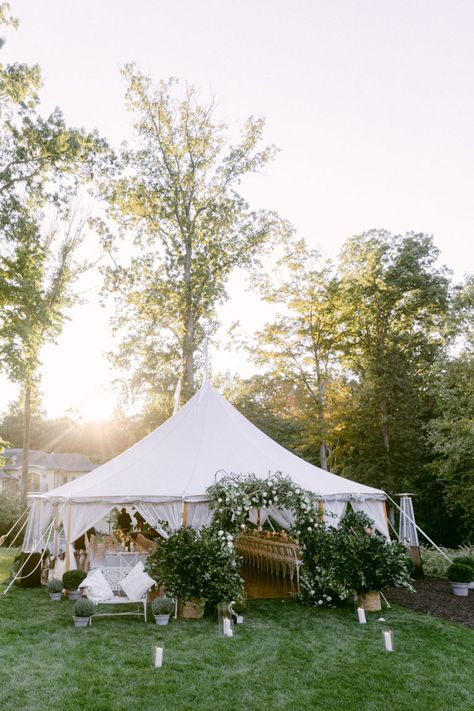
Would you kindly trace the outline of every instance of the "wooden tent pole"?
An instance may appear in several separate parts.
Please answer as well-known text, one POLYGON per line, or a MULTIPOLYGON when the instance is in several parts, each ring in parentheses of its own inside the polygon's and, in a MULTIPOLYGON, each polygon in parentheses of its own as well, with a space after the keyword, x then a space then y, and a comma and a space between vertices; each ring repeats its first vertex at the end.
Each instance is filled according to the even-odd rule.
POLYGON ((182 518, 182 523, 183 527, 187 526, 187 502, 185 501, 183 501, 182 518))

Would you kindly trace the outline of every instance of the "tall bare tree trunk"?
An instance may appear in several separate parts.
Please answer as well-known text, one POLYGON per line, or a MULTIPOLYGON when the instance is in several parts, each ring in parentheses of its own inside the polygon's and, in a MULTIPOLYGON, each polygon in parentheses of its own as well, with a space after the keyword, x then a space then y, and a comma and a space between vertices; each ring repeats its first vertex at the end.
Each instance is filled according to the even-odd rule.
POLYGON ((328 471, 327 456, 326 433, 325 411, 324 388, 324 384, 319 365, 319 362, 316 366, 318 394, 318 414, 320 430, 320 456, 321 468, 328 471))
POLYGON ((382 431, 384 448, 387 454, 390 452, 390 439, 388 421, 389 423, 387 404, 386 400, 383 400, 381 404, 382 418, 382 431))
POLYGON ((23 511, 26 508, 27 504, 29 460, 30 439, 31 425, 31 384, 29 383, 25 386, 24 403, 24 419, 23 442, 22 472, 21 477, 21 505, 23 511))
POLYGON ((191 272, 192 250, 191 243, 189 240, 186 246, 186 251, 184 268, 185 294, 185 321, 184 325, 185 331, 183 341, 183 376, 182 399, 185 403, 194 393, 195 386, 194 379, 194 360, 195 338, 195 325, 193 311, 191 284, 191 272))

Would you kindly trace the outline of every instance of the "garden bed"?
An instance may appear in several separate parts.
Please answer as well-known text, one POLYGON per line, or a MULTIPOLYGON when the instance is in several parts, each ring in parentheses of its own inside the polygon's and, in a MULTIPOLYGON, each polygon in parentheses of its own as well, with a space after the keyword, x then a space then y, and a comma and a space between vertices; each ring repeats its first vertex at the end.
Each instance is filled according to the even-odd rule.
POLYGON ((391 588, 387 594, 388 600, 417 611, 433 615, 465 626, 474 629, 474 591, 470 591, 469 597, 459 597, 452 595, 450 581, 432 577, 428 577, 415 582, 416 593, 412 593, 403 588, 391 588))

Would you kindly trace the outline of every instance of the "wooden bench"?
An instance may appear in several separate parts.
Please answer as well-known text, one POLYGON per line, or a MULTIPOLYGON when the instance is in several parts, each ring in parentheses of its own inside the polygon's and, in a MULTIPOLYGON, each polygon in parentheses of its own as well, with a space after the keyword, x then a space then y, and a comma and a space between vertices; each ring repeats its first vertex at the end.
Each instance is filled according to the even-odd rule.
POLYGON ((138 610, 123 612, 105 612, 95 613, 93 617, 120 615, 124 616, 129 615, 134 615, 143 616, 146 623, 147 619, 147 591, 140 599, 130 599, 124 592, 121 587, 121 582, 129 573, 131 569, 124 567, 103 567, 99 568, 110 586, 114 594, 113 598, 101 600, 89 595, 86 587, 87 596, 94 605, 119 605, 134 604, 138 606, 138 610), (139 608, 143 604, 143 613, 139 608))

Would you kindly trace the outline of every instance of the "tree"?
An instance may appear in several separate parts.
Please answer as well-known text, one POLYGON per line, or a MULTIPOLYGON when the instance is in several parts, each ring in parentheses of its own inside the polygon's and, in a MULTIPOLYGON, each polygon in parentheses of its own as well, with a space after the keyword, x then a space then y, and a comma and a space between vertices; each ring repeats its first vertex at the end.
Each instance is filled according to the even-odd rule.
MULTIPOLYGON (((66 286, 71 277, 70 260, 76 245, 75 238, 69 234, 60 245, 56 267, 50 275, 51 245, 41 232, 39 225, 42 219, 39 210, 46 204, 53 205, 67 215, 67 203, 80 182, 90 177, 106 151, 106 144, 97 134, 67 127, 58 108, 46 119, 38 113, 39 103, 38 90, 41 85, 40 67, 17 64, 0 65, 0 364, 14 380, 23 384, 25 403, 25 427, 23 467, 23 503, 26 499, 30 410, 40 349, 43 342, 56 334, 63 317, 61 310, 66 286)), ((0 24, 17 27, 18 21, 10 16, 8 2, 0 4, 0 24)))
POLYGON ((408 486, 424 467, 428 455, 423 429, 433 409, 433 366, 447 344, 446 318, 451 297, 447 270, 435 266, 439 253, 431 237, 423 234, 392 235, 388 232, 375 230, 350 239, 343 248, 339 267, 341 320, 344 324, 342 335, 344 342, 343 363, 351 379, 352 401, 345 433, 347 448, 343 473, 391 491, 408 486))
POLYGON ((74 263, 75 252, 82 239, 84 219, 72 220, 62 225, 65 234, 59 238, 54 230, 43 235, 36 221, 21 219, 17 224, 13 251, 3 259, 3 277, 9 299, 0 311, 0 367, 6 371, 11 380, 21 384, 24 404, 24 423, 22 481, 22 504, 26 505, 28 478, 28 453, 30 446, 30 436, 32 401, 36 394, 41 349, 45 342, 54 339, 61 331, 65 316, 65 309, 72 304, 74 299, 69 287, 83 267, 74 263))
POLYGON ((259 283, 264 300, 284 307, 284 312, 277 315, 273 323, 266 325, 249 346, 252 357, 257 364, 268 367, 273 377, 290 381, 303 394, 305 418, 317 447, 321 467, 327 469, 331 447, 328 417, 328 399, 331 383, 334 378, 338 354, 340 350, 340 328, 338 324, 338 286, 332 265, 322 261, 318 253, 309 249, 303 240, 293 242, 288 240, 283 256, 277 264, 282 273, 277 270, 272 279, 262 279, 259 283))
POLYGON ((447 363, 441 378, 437 406, 437 416, 430 421, 428 428, 428 435, 435 457, 430 466, 444 493, 443 502, 450 512, 456 514, 462 520, 458 524, 458 530, 463 530, 465 540, 471 540, 474 533, 474 360, 474 351, 465 351, 447 363))
MULTIPOLYGON (((46 118, 38 114, 39 102, 38 90, 41 86, 41 72, 38 65, 30 66, 19 63, 5 65, 0 63, 0 230, 7 228, 14 215, 32 207, 38 208, 46 203, 64 204, 76 190, 78 182, 91 177, 99 162, 99 157, 105 155, 107 147, 105 141, 98 136, 96 132, 89 133, 81 129, 68 128, 61 113, 57 108, 46 118)), ((18 20, 11 17, 9 3, 1 3, 0 8, 0 25, 18 28, 18 20)), ((4 42, 3 38, 0 42, 0 49, 4 42)))
POLYGON ((216 325, 215 306, 226 298, 226 282, 233 269, 250 265, 277 225, 276 216, 252 211, 237 189, 241 179, 265 166, 275 152, 272 146, 258 150, 263 130, 263 120, 250 118, 245 124, 240 142, 229 146, 226 137, 226 126, 213 121, 213 105, 200 105, 195 87, 187 87, 181 100, 174 93, 176 81, 160 82, 157 88, 132 65, 128 65, 123 72, 128 82, 127 106, 134 116, 137 148, 123 146, 116 178, 104 181, 102 192, 109 204, 109 215, 119 227, 122 235, 132 231, 136 250, 128 263, 119 264, 117 243, 106 226, 102 226, 105 244, 115 263, 106 271, 106 291, 113 291, 117 299, 119 317, 115 322, 116 328, 125 335, 114 363, 138 374, 134 379, 134 387, 153 396, 158 373, 164 380, 175 381, 177 371, 182 371, 184 400, 188 399, 195 389, 195 352, 206 330, 211 333, 216 325))

